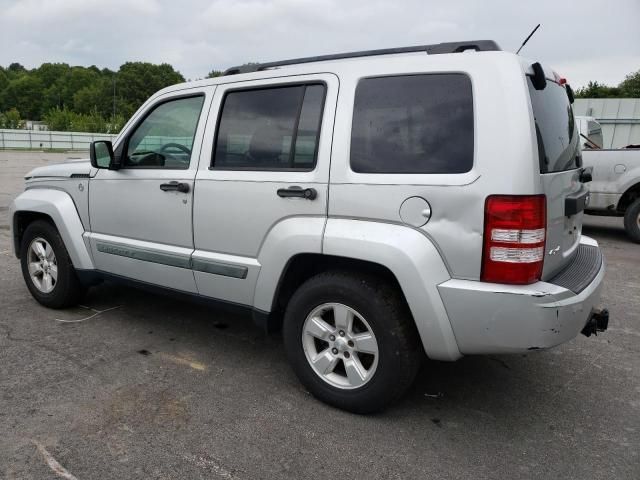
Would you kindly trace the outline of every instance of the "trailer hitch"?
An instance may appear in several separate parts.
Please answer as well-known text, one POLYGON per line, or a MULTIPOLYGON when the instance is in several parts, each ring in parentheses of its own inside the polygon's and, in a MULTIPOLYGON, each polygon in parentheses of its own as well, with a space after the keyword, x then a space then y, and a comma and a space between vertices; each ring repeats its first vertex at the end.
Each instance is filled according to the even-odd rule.
POLYGON ((602 309, 598 310, 593 310, 589 319, 584 327, 581 332, 584 335, 588 337, 592 335, 592 334, 596 335, 600 332, 604 332, 608 328, 609 318, 609 311, 606 309, 602 309))

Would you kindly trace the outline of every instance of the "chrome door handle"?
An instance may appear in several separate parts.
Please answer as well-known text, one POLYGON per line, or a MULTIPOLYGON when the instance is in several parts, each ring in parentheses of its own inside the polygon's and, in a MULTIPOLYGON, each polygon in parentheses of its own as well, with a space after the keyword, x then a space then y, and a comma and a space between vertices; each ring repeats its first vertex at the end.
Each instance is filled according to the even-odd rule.
POLYGON ((309 200, 313 200, 317 197, 317 193, 316 189, 312 188, 304 188, 297 186, 290 186, 292 187, 277 189, 277 195, 283 198, 290 198, 294 197, 307 199, 309 200))
POLYGON ((164 191, 176 191, 180 192, 185 193, 189 192, 190 188, 189 184, 181 182, 176 181, 172 181, 168 183, 164 183, 160 185, 160 189, 164 191))

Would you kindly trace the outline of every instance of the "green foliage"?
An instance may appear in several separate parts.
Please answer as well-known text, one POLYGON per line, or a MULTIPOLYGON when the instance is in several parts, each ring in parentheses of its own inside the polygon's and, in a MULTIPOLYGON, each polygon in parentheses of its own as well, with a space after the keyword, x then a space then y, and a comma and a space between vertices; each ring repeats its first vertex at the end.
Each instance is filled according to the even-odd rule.
POLYGON ((33 70, 33 74, 37 76, 44 84, 45 88, 49 88, 64 78, 70 69, 70 66, 66 64, 56 63, 44 63, 38 68, 33 70))
POLYGON ((587 86, 577 90, 574 95, 578 98, 616 98, 620 96, 619 88, 615 87, 611 87, 603 84, 601 84, 596 81, 590 81, 587 86))
POLYGON ((627 97, 636 98, 640 98, 640 69, 637 72, 629 74, 625 78, 620 84, 619 86, 622 96, 627 97))
POLYGON ((124 110, 123 114, 128 117, 132 115, 143 102, 151 95, 164 87, 185 81, 184 77, 179 73, 175 71, 171 65, 167 64, 155 65, 144 62, 128 62, 120 67, 117 76, 117 87, 119 94, 124 100, 124 110))
POLYGON ((1 92, 5 89, 9 82, 9 79, 7 73, 6 73, 4 68, 0 67, 0 92, 1 92))
POLYGON ((184 82, 184 77, 169 64, 156 65, 143 62, 127 62, 117 72, 92 66, 88 67, 70 66, 64 63, 45 63, 37 68, 29 70, 18 63, 13 63, 7 68, 0 67, 0 112, 16 109, 21 113, 23 119, 53 121, 55 125, 49 123, 49 129, 116 133, 146 99, 158 90, 176 83, 184 82))
POLYGON ((9 71, 16 74, 22 73, 26 72, 26 68, 19 63, 15 62, 9 65, 8 70, 9 71))
POLYGON ((9 81, 2 93, 1 109, 6 110, 14 108, 21 112, 27 119, 36 119, 41 117, 43 106, 42 91, 43 93, 43 84, 37 77, 28 75, 21 75, 9 81))
POLYGON ((640 98, 640 70, 630 74, 616 87, 607 86, 596 81, 590 81, 587 86, 577 90, 576 95, 577 98, 640 98))
POLYGON ((213 78, 222 76, 224 72, 220 70, 216 70, 214 69, 210 71, 205 78, 213 78))
POLYGON ((124 125, 126 121, 124 116, 118 115, 114 118, 104 118, 97 110, 93 110, 87 114, 78 113, 64 108, 54 108, 45 114, 43 119, 52 131, 71 131, 101 133, 118 133, 124 125))
POLYGON ((0 113, 0 128, 7 129, 15 129, 22 128, 23 124, 20 117, 20 113, 14 108, 4 113, 0 113))
POLYGON ((94 110, 105 111, 105 104, 108 106, 110 98, 100 84, 93 84, 79 89, 73 96, 73 111, 83 114, 87 114, 94 110))

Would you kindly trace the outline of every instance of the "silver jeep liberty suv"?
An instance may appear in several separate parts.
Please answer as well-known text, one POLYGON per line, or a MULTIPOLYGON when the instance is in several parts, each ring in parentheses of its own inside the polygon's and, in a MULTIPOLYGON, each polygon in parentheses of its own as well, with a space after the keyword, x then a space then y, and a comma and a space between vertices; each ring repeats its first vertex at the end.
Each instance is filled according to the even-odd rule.
POLYGON ((464 355, 516 353, 549 348, 574 338, 581 331, 587 335, 606 329, 609 314, 598 306, 605 265, 596 241, 580 234, 587 195, 569 85, 550 69, 499 48, 493 41, 471 41, 313 57, 234 68, 221 77, 171 86, 153 95, 128 122, 114 142, 94 142, 90 161, 36 168, 26 176, 26 189, 12 204, 13 239, 27 286, 36 300, 47 307, 62 308, 78 302, 86 287, 105 279, 122 280, 249 310, 257 322, 268 329, 281 327, 287 356, 304 386, 322 401, 361 414, 382 409, 403 394, 411 384, 424 356, 452 362, 464 355))

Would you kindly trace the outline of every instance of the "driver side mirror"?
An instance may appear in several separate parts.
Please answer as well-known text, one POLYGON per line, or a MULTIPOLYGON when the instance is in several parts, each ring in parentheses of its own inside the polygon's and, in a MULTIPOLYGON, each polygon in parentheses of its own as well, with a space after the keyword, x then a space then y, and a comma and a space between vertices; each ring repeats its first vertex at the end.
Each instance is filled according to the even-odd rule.
POLYGON ((119 165, 115 163, 115 158, 113 148, 111 141, 95 141, 90 144, 90 155, 91 165, 96 168, 118 169, 119 165))

